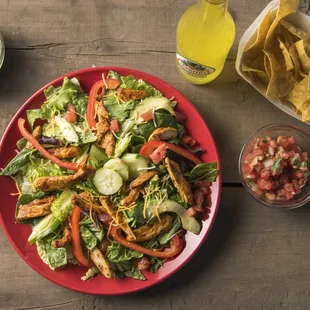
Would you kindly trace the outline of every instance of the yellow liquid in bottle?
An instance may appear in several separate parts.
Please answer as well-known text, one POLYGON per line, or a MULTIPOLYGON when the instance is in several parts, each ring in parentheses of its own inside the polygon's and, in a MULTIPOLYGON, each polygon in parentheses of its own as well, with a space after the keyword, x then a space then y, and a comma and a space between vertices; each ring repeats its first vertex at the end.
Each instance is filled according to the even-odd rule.
POLYGON ((210 82, 217 78, 222 71, 228 54, 231 48, 235 38, 235 24, 230 14, 227 10, 228 0, 198 0, 198 3, 192 6, 184 13, 179 22, 177 29, 177 47, 176 62, 179 73, 189 82, 195 84, 205 84, 210 82))

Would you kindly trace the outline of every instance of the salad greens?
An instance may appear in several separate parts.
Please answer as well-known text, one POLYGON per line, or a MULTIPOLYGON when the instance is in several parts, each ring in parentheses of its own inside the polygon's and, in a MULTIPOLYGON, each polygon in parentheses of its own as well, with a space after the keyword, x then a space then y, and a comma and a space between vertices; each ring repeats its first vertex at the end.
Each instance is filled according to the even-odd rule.
POLYGON ((173 258, 183 250, 182 231, 199 234, 202 226, 201 216, 208 203, 208 188, 196 188, 197 181, 214 182, 219 174, 216 162, 203 163, 193 155, 196 151, 186 143, 184 124, 176 119, 177 102, 164 97, 162 93, 144 81, 110 71, 106 80, 102 81, 103 91, 93 98, 84 92, 78 80, 65 78, 61 86, 49 86, 44 92, 46 99, 39 109, 27 110, 27 119, 33 133, 25 134, 26 129, 20 129, 24 137, 17 142, 18 153, 1 172, 0 176, 13 176, 20 194, 16 207, 16 220, 21 224, 30 224, 32 228, 29 243, 36 244, 39 256, 52 270, 71 264, 79 264, 89 268, 82 280, 87 281, 100 272, 106 277, 129 278, 145 281, 144 268, 156 273, 167 258, 173 258), (204 192, 203 200, 198 202, 195 195, 204 192), (30 147, 34 139, 39 142, 39 146, 30 147), (36 128, 39 135, 33 135, 36 128), (94 110, 94 115, 90 115, 90 110, 94 110))

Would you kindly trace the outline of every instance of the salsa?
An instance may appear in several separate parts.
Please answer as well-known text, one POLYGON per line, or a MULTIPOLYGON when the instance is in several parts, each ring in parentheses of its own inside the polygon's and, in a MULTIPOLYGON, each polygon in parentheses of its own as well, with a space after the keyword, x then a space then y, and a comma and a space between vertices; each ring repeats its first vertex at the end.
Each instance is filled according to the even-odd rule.
POLYGON ((275 138, 268 137, 259 138, 255 141, 254 146, 250 153, 246 154, 243 160, 242 167, 242 172, 245 180, 250 186, 253 192, 259 196, 264 196, 267 201, 286 201, 291 199, 300 193, 302 188, 306 184, 309 173, 308 153, 302 151, 301 147, 296 142, 295 136, 284 136, 280 135, 275 138))

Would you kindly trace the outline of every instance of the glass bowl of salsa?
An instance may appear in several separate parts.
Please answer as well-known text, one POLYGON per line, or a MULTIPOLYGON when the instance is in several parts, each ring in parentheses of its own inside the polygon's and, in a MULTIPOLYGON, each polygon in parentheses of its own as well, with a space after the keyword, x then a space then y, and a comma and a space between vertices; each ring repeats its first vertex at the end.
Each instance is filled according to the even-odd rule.
POLYGON ((310 135, 295 126, 283 124, 274 124, 263 127, 253 134, 252 134, 243 147, 239 159, 239 173, 244 187, 256 200, 265 205, 272 208, 282 208, 291 209, 300 207, 310 201, 310 163, 308 154, 310 154, 310 135))

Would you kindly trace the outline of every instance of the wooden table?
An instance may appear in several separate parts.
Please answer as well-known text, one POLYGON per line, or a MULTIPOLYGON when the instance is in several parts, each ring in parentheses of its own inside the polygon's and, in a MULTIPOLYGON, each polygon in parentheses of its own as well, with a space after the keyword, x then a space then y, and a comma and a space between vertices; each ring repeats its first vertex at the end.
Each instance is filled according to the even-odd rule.
MULTIPOLYGON (((224 186, 219 214, 212 232, 203 247, 189 264, 169 280, 145 292, 121 297, 95 297, 72 292, 52 284, 37 274, 21 260, 0 231, 0 309, 9 309, 174 309, 310 309, 310 211, 307 207, 287 212, 276 211, 265 208, 254 201, 241 186, 237 170, 237 161, 241 147, 250 134, 264 125, 279 122, 295 124, 309 131, 309 127, 288 116, 273 106, 237 75, 234 68, 238 41, 242 34, 269 1, 230 0, 230 9, 236 21, 237 35, 233 48, 229 55, 223 74, 214 82, 206 86, 193 86, 184 81, 177 73, 174 65, 176 24, 182 13, 195 0, 96 0, 22 0, 0 0, 0 29, 6 44, 6 56, 4 66, 0 73, 0 130, 2 134, 15 112, 30 95, 46 83, 65 73, 94 65, 118 65, 142 70, 162 78, 182 92, 198 109, 204 117, 214 135, 221 155, 224 186)), ((305 13, 310 11, 310 0, 302 0, 301 8, 305 13)))

